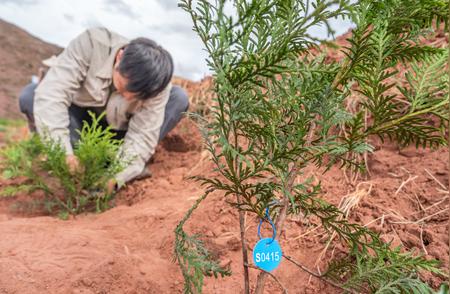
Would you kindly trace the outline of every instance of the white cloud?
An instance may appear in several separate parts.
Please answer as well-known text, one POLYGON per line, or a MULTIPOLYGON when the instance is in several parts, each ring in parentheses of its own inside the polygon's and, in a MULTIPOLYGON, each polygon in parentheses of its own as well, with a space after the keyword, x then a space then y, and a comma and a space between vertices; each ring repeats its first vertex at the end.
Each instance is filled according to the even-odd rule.
MULTIPOLYGON (((205 61, 206 55, 201 42, 198 37, 192 30, 191 18, 177 5, 178 0, 40 0, 0 0, 0 18, 13 23, 23 28, 32 34, 44 40, 64 47, 76 36, 88 27, 95 26, 105 26, 131 39, 141 36, 152 38, 170 51, 175 61, 175 74, 184 77, 197 80, 208 74, 207 66, 205 61)), ((348 30, 349 24, 338 20, 333 26, 338 35, 348 30)), ((325 37, 319 28, 313 32, 325 37)))
POLYGON ((0 0, 0 5, 3 4, 9 3, 14 4, 20 6, 24 5, 28 5, 37 4, 39 0, 0 0))
POLYGON ((119 15, 124 15, 133 18, 137 17, 137 15, 134 11, 132 6, 127 4, 122 0, 105 0, 104 6, 106 10, 110 11, 119 15))

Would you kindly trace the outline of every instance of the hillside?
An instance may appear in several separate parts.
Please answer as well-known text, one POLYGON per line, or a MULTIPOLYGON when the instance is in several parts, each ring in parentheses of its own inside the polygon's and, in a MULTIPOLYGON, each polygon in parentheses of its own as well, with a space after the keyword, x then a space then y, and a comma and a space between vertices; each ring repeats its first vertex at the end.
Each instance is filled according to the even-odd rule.
POLYGON ((42 41, 16 26, 0 19, 0 78, 0 103, 3 107, 0 107, 0 118, 21 118, 18 107, 17 98, 22 88, 29 83, 32 75, 37 73, 42 60, 58 53, 63 49, 55 45, 42 41))

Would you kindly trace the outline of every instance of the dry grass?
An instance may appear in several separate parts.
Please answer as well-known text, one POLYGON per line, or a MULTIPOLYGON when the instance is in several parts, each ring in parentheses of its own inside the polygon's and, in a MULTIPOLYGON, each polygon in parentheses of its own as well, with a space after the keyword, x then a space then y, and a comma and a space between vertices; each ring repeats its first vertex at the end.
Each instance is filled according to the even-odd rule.
MULTIPOLYGON (((362 199, 370 194, 373 188, 373 184, 369 182, 360 182, 356 187, 355 191, 344 196, 341 200, 338 206, 339 210, 344 214, 338 217, 338 220, 347 219, 353 209, 353 208, 357 207, 362 199)), ((324 248, 319 255, 316 261, 317 266, 321 260, 328 250, 331 244, 337 235, 334 231, 324 248)))

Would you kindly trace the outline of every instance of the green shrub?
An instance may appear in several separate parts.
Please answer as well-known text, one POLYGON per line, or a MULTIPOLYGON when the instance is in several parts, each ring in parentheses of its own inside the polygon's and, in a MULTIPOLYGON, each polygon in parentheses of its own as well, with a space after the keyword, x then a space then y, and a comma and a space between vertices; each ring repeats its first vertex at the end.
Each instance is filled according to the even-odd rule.
POLYGON ((39 136, 33 135, 30 139, 14 143, 0 152, 4 159, 3 164, 3 178, 11 178, 24 177, 25 179, 21 185, 6 187, 0 194, 4 196, 10 196, 16 192, 25 191, 44 190, 48 202, 56 201, 58 210, 60 215, 75 214, 85 211, 103 211, 107 209, 113 195, 106 194, 105 189, 107 181, 124 168, 124 162, 120 161, 118 154, 122 141, 113 139, 114 134, 107 128, 101 127, 100 122, 104 114, 97 117, 91 112, 92 124, 84 123, 80 135, 80 140, 74 149, 74 153, 78 158, 82 167, 80 171, 71 174, 66 163, 66 155, 65 151, 58 142, 46 139, 42 140, 39 136))
MULTIPOLYGON (((319 198, 320 185, 303 176, 303 169, 312 164, 325 170, 336 164, 353 169, 364 168, 352 155, 372 152, 369 136, 395 140, 402 146, 410 145, 436 147, 445 145, 444 131, 448 126, 448 80, 444 78, 446 50, 422 45, 419 39, 434 29, 433 24, 447 19, 447 3, 439 0, 374 0, 352 1, 236 0, 232 1, 182 0, 180 6, 190 14, 195 32, 199 35, 209 56, 207 62, 214 75, 215 100, 210 119, 198 118, 204 135, 206 147, 215 166, 212 176, 195 177, 207 190, 176 228, 175 254, 185 279, 185 293, 202 292, 203 275, 229 274, 228 270, 219 267, 201 244, 182 229, 194 210, 212 191, 220 192, 239 212, 243 257, 245 293, 249 293, 248 259, 244 211, 264 219, 264 212, 270 203, 270 216, 275 219, 278 235, 286 217, 301 214, 305 218, 319 219, 322 225, 331 236, 337 235, 347 249, 348 258, 331 263, 326 275, 316 275, 350 293, 430 293, 430 287, 418 278, 418 272, 424 270, 437 273, 437 263, 409 253, 403 254, 381 241, 378 235, 361 225, 349 223, 338 208, 319 198), (318 25, 328 27, 329 18, 351 16, 356 26, 349 40, 349 47, 342 50, 347 57, 342 61, 325 61, 323 56, 311 53, 319 51, 316 39, 310 36, 309 30, 318 25), (345 100, 359 94, 360 100, 354 112, 346 111, 345 100), (408 75, 399 77, 408 87, 392 78, 401 66, 410 69, 408 75), (430 118, 436 121, 435 125, 427 123, 430 118)), ((255 293, 262 293, 267 273, 261 272, 258 277, 255 293)))

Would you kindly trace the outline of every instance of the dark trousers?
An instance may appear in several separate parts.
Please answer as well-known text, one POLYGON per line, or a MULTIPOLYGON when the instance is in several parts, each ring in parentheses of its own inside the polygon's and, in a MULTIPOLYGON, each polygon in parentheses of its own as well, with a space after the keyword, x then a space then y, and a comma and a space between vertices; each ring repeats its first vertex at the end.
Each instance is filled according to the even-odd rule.
MULTIPOLYGON (((168 102, 165 109, 165 117, 160 131, 159 142, 167 135, 167 133, 176 126, 183 116, 183 112, 187 111, 189 106, 189 102, 187 94, 181 87, 173 86, 170 95, 168 102)), ((69 124, 70 138, 73 147, 79 139, 79 135, 77 130, 81 130, 84 121, 91 124, 91 119, 87 111, 91 111, 97 114, 100 114, 104 108, 80 107, 73 104, 68 108, 70 121, 69 124)), ((30 83, 22 91, 19 97, 19 105, 21 112, 25 114, 27 118, 30 130, 30 131, 35 132, 36 130, 33 113, 34 95, 34 91, 37 86, 37 84, 30 83)), ((127 131, 116 130, 112 130, 115 134, 116 139, 123 139, 127 131)), ((101 121, 102 127, 107 127, 108 125, 105 118, 101 121)))

